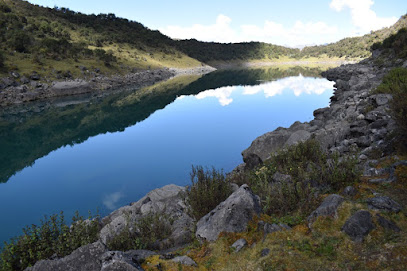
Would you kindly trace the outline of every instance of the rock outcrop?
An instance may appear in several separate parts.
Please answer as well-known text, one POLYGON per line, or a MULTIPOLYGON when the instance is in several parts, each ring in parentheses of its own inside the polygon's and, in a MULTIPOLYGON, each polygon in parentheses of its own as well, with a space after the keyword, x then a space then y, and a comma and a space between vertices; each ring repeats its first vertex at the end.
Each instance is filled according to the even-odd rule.
POLYGON ((186 188, 175 185, 168 185, 154 190, 149 193, 138 201, 127 206, 122 207, 102 219, 103 228, 100 233, 100 239, 102 243, 107 244, 113 238, 121 233, 124 229, 134 230, 134 224, 140 219, 148 215, 155 214, 165 214, 169 220, 174 221, 171 226, 171 233, 169 237, 158 244, 158 249, 164 249, 175 246, 180 246, 190 242, 194 225, 194 221, 187 213, 187 207, 184 203, 183 199, 186 188))
POLYGON ((69 255, 63 258, 54 260, 42 260, 38 262, 32 267, 27 268, 26 271, 77 271, 102 270, 102 263, 101 259, 103 254, 108 250, 106 248, 100 241, 81 247, 76 250, 69 255))
POLYGON ((357 148, 361 150, 361 160, 366 159, 369 154, 380 151, 384 154, 390 151, 388 143, 385 139, 388 132, 394 129, 395 123, 389 114, 389 103, 392 98, 390 94, 372 94, 371 91, 377 87, 388 70, 376 68, 372 61, 365 60, 357 64, 345 65, 326 71, 322 74, 329 80, 336 81, 336 88, 329 107, 314 110, 314 120, 304 123, 296 122, 288 128, 280 128, 257 137, 248 148, 242 152, 243 160, 247 166, 239 167, 249 169, 267 159, 278 150, 311 138, 318 140, 322 148, 327 151, 345 154, 357 148))
POLYGON ((200 240, 215 241, 221 232, 241 232, 245 230, 249 221, 256 215, 260 214, 261 211, 260 200, 258 196, 254 195, 250 188, 246 185, 242 185, 240 188, 230 195, 227 199, 206 215, 199 220, 197 224, 196 237, 200 240))

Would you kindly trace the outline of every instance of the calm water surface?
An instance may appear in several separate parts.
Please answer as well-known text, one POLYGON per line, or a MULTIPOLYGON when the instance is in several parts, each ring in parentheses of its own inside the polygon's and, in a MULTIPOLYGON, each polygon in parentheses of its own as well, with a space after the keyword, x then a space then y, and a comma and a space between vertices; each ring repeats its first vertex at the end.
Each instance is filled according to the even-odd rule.
POLYGON ((44 214, 59 213, 62 209, 69 219, 77 209, 85 217, 90 210, 105 215, 116 208, 137 200, 152 189, 171 183, 182 185, 188 184, 191 165, 215 166, 228 172, 242 162, 241 153, 257 136, 281 126, 287 127, 295 121, 310 121, 315 109, 327 106, 333 91, 333 83, 318 77, 318 70, 296 67, 288 69, 274 69, 222 71, 202 76, 188 76, 180 77, 140 90, 128 90, 104 97, 100 94, 32 104, 17 108, 3 109, 0 113, 0 242, 21 233, 22 226, 40 222, 44 214))

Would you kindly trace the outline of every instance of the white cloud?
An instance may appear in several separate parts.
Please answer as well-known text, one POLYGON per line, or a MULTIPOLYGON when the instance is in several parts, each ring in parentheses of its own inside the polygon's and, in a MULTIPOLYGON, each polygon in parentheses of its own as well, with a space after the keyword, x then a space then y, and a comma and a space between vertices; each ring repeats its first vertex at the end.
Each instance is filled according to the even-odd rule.
POLYGON ((397 17, 387 17, 389 18, 378 17, 377 15, 371 8, 375 1, 369 0, 331 0, 330 7, 336 11, 339 12, 343 11, 345 8, 349 8, 351 13, 352 21, 353 24, 356 28, 354 32, 358 34, 364 34, 370 32, 368 31, 376 30, 393 25, 397 21, 397 17))
POLYGON ((323 22, 306 22, 298 21, 289 28, 277 22, 266 20, 262 26, 254 25, 242 25, 235 29, 231 25, 232 19, 220 13, 217 18, 215 24, 207 25, 196 24, 188 27, 174 26, 169 26, 159 29, 163 34, 175 39, 189 39, 193 38, 202 41, 210 41, 227 43, 230 42, 240 42, 259 41, 282 45, 286 45, 294 47, 300 45, 330 42, 338 39, 335 35, 338 31, 336 26, 330 26, 323 22))
POLYGON ((203 99, 211 97, 213 97, 217 98, 219 102, 222 106, 226 106, 233 102, 233 99, 231 98, 230 97, 233 91, 234 91, 238 88, 229 86, 227 87, 223 87, 216 89, 212 89, 204 91, 200 93, 195 96, 197 99, 203 99))
POLYGON ((299 96, 303 94, 307 94, 309 95, 313 94, 320 95, 328 89, 333 89, 333 82, 320 78, 307 78, 300 75, 298 76, 289 77, 275 81, 260 85, 255 86, 245 87, 243 94, 246 95, 252 95, 260 92, 264 92, 266 98, 272 97, 276 95, 281 95, 284 90, 291 90, 295 96, 299 96))
MULTIPOLYGON (((266 98, 270 98, 276 95, 280 95, 287 90, 293 92, 295 96, 299 96, 303 94, 313 95, 322 95, 326 90, 331 89, 332 91, 334 82, 328 81, 326 79, 318 78, 313 78, 303 77, 301 74, 298 76, 289 77, 274 81, 254 86, 243 86, 243 95, 252 95, 263 92, 266 98)), ((216 89, 207 90, 196 95, 194 97, 198 99, 203 99, 211 97, 217 98, 221 106, 225 106, 229 105, 234 101, 231 97, 233 92, 239 89, 241 87, 233 86, 228 87, 223 87, 216 89)))
POLYGON ((113 193, 108 195, 104 197, 103 202, 104 205, 110 210, 116 209, 117 206, 116 205, 120 199, 124 196, 121 192, 115 192, 113 193))
POLYGON ((283 25, 272 21, 266 20, 263 26, 261 27, 254 25, 245 25, 241 26, 243 36, 249 40, 258 40, 283 45, 296 46, 304 44, 319 43, 324 43, 332 41, 336 39, 335 33, 336 35, 338 31, 337 26, 330 26, 323 22, 308 22, 296 21, 292 27, 286 27, 283 25))
POLYGON ((168 36, 175 39, 189 39, 194 38, 203 41, 228 42, 236 42, 237 34, 230 26, 232 19, 220 13, 217 18, 215 24, 207 25, 195 24, 189 27, 173 26, 168 26, 164 28, 159 29, 159 31, 168 36))

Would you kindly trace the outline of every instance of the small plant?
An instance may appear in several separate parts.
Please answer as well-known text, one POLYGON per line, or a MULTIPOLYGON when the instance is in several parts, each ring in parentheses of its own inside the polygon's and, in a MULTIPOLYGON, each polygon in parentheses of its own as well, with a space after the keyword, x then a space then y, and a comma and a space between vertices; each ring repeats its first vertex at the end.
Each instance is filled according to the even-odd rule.
POLYGON ((152 213, 143 217, 138 220, 132 225, 128 223, 125 229, 121 233, 117 235, 108 242, 107 245, 109 249, 127 251, 127 250, 138 249, 154 248, 154 243, 157 241, 163 240, 171 235, 172 230, 171 226, 173 221, 166 214, 162 213, 152 213))
POLYGON ((313 210, 318 202, 314 192, 315 186, 320 189, 324 188, 326 192, 330 191, 335 192, 359 179, 360 173, 357 169, 357 159, 352 156, 340 158, 338 154, 328 154, 323 152, 318 141, 313 138, 295 145, 291 146, 276 153, 259 168, 252 170, 246 178, 246 182, 252 187, 254 193, 261 197, 263 210, 266 214, 279 216, 297 213, 307 213, 313 210), (277 181, 273 179, 273 175, 277 172, 290 176, 290 180, 277 181))
POLYGON ((406 123, 407 115, 407 68, 398 67, 393 69, 384 77, 382 82, 375 91, 375 93, 388 93, 393 95, 393 98, 390 103, 391 113, 393 117, 397 124, 399 141, 401 146, 402 151, 407 152, 407 139, 405 135, 407 134, 407 121, 406 123))
POLYGON ((5 242, 4 247, 0 254, 0 270, 22 270, 34 264, 39 260, 49 258, 53 256, 61 257, 69 254, 74 250, 79 247, 96 241, 100 230, 99 219, 97 218, 85 220, 77 211, 72 220, 72 225, 68 226, 65 222, 63 211, 58 215, 53 215, 49 217, 45 216, 40 226, 34 225, 28 226, 23 229, 24 234, 12 240, 8 243, 5 242))
POLYGON ((222 171, 220 172, 213 168, 210 170, 205 170, 200 166, 196 167, 192 166, 191 179, 192 184, 187 191, 186 203, 190 206, 190 213, 197 221, 216 207, 220 203, 226 199, 232 192, 232 190, 229 182, 222 171))

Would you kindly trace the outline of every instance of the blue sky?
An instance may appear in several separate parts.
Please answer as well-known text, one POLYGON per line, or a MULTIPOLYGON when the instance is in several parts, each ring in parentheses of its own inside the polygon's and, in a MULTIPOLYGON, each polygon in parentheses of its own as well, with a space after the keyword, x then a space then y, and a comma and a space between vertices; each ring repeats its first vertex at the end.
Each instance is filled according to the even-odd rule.
POLYGON ((231 42, 252 41, 261 41, 294 47, 298 46, 334 42, 346 37, 360 35, 391 25, 402 15, 407 14, 407 0, 316 0, 312 1, 296 0, 250 0, 208 0, 204 1, 178 0, 171 1, 165 0, 136 0, 132 1, 124 0, 30 0, 29 2, 50 7, 59 6, 89 14, 108 13, 114 13, 118 16, 137 21, 152 29, 156 29, 173 38, 194 38, 204 41, 231 42))

